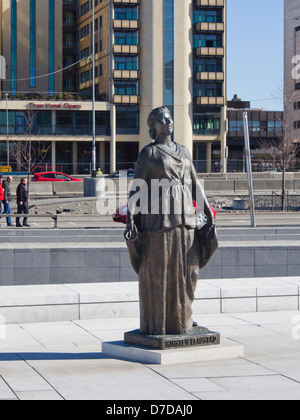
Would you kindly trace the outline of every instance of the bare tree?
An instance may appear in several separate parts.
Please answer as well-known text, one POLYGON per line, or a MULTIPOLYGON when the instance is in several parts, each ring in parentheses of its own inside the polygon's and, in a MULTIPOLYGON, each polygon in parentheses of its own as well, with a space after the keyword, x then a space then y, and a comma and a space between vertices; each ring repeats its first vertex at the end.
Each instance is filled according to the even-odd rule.
POLYGON ((277 140, 259 140, 259 149, 262 155, 263 155, 273 162, 273 169, 275 169, 282 173, 282 211, 286 211, 286 174, 288 170, 293 169, 298 161, 298 154, 300 150, 300 138, 298 143, 292 138, 291 133, 294 127, 294 122, 292 116, 291 108, 293 97, 288 95, 283 91, 283 118, 275 120, 277 127, 275 126, 277 140))
POLYGON ((46 149, 45 146, 42 142, 36 141, 32 142, 32 134, 34 126, 35 121, 38 113, 32 110, 28 109, 26 113, 22 113, 25 120, 28 131, 28 139, 23 141, 13 143, 15 147, 10 148, 10 153, 12 157, 20 166, 26 170, 27 174, 27 189, 29 195, 30 187, 30 175, 43 163, 47 156, 50 146, 46 149))

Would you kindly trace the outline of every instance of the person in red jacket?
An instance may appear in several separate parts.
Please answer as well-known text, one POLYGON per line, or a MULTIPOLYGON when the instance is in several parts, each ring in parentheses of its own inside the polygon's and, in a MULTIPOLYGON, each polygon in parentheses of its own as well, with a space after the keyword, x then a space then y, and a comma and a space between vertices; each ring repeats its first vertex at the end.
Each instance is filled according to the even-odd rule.
MULTIPOLYGON (((2 213, 2 201, 4 201, 5 197, 4 191, 2 187, 2 175, 0 175, 0 213, 2 213)), ((2 226, 0 223, 0 227, 2 226)))

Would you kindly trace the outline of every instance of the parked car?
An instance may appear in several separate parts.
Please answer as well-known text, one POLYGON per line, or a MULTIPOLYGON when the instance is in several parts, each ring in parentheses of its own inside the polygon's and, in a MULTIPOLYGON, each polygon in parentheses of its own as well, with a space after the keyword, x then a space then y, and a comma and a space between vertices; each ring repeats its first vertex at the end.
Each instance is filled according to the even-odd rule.
MULTIPOLYGON (((115 214, 113 216, 113 220, 118 223, 122 223, 125 224, 127 223, 127 219, 128 205, 126 204, 117 209, 115 214)), ((193 203, 195 209, 197 220, 197 226, 201 226, 202 224, 206 223, 206 216, 204 215, 194 200, 193 203)), ((216 220, 217 217, 217 211, 211 206, 210 206, 216 220)))
POLYGON ((107 176, 107 178, 111 178, 116 179, 128 177, 126 178, 134 178, 135 174, 135 173, 134 169, 129 169, 127 170, 120 170, 113 173, 107 176))
POLYGON ((33 175, 32 181, 39 182, 66 182, 64 181, 73 182, 83 182, 82 180, 74 178, 70 176, 63 173, 57 172, 45 172, 41 173, 37 173, 33 175))

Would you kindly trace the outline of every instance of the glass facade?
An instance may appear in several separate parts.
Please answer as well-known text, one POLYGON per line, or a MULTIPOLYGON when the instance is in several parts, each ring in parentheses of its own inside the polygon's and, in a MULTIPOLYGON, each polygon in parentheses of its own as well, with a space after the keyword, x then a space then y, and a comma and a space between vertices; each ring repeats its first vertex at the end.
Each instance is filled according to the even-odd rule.
POLYGON ((174 103, 174 0, 164 0, 164 105, 168 106, 172 112, 174 103))
POLYGON ((55 77, 53 73, 54 73, 55 69, 55 0, 49 0, 49 75, 49 94, 54 94, 55 90, 55 77))
POLYGON ((30 88, 35 88, 36 86, 36 0, 30 0, 30 88))
POLYGON ((17 38, 17 1, 15 0, 11 0, 11 94, 14 95, 17 93, 17 38))

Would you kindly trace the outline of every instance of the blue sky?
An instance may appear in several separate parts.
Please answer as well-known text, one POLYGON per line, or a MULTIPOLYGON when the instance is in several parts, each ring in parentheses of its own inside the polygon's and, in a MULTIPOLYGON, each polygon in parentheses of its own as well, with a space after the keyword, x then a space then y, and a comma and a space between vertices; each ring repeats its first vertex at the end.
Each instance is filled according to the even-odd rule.
POLYGON ((228 75, 228 88, 227 95, 230 100, 236 92, 243 100, 251 100, 251 106, 271 110, 281 110, 282 106, 279 100, 274 98, 276 95, 276 88, 283 85, 283 29, 284 25, 283 4, 284 0, 228 0, 228 63, 227 67, 228 75))

